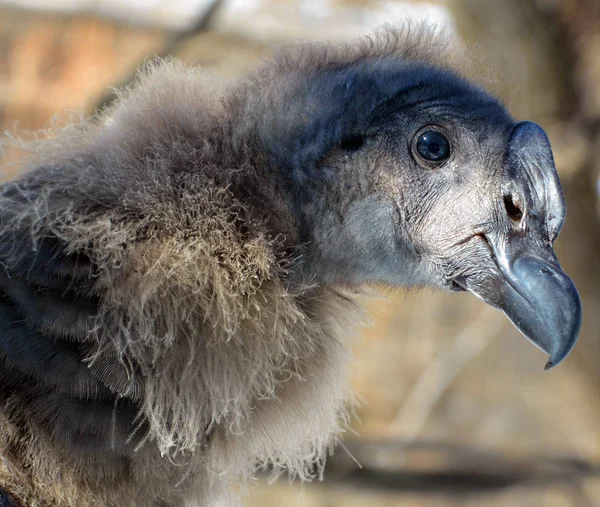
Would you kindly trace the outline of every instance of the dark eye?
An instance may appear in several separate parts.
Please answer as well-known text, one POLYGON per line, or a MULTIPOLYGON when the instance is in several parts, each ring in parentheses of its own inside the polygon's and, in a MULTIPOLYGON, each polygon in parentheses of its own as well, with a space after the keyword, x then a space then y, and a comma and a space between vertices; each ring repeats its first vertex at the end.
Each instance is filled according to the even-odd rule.
POLYGON ((447 139, 440 133, 436 131, 426 131, 417 134, 413 148, 416 152, 417 158, 419 158, 429 166, 439 167, 441 165, 450 157, 450 145, 447 139))

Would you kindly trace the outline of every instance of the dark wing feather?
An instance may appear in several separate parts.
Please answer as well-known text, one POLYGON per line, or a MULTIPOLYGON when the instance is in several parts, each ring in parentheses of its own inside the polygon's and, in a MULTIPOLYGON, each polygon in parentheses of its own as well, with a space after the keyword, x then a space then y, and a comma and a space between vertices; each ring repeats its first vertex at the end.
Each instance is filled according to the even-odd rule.
POLYGON ((112 401, 96 401, 92 403, 86 400, 57 391, 53 391, 44 396, 39 396, 32 399, 32 408, 36 418, 50 426, 55 439, 68 445, 73 450, 92 448, 97 452, 110 455, 127 456, 131 454, 135 445, 140 441, 142 434, 136 423, 137 406, 124 398, 118 398, 112 401), (60 410, 55 409, 60 406, 60 410))
POLYGON ((46 287, 60 289, 68 289, 79 281, 84 281, 93 275, 94 270, 91 260, 83 254, 65 254, 64 248, 59 239, 54 237, 46 237, 38 238, 34 241, 29 231, 23 231, 23 235, 15 237, 13 232, 0 238, 0 259, 18 258, 19 262, 8 266, 13 276, 19 276, 40 287, 46 287))
POLYGON ((95 399, 101 397, 106 397, 108 389, 99 382, 91 373, 88 367, 81 360, 81 351, 78 344, 55 338, 32 329, 9 302, 5 300, 0 306, 0 356, 9 369, 15 370, 15 375, 25 375, 35 379, 39 384, 49 388, 55 388, 86 399, 95 399))
POLYGON ((0 236, 0 391, 3 396, 16 396, 21 399, 31 417, 47 430, 56 441, 89 460, 102 462, 128 456, 145 431, 144 421, 139 418, 139 401, 142 396, 142 378, 133 368, 125 366, 114 353, 101 353, 90 363, 86 359, 94 345, 90 335, 98 310, 99 298, 90 291, 98 273, 90 259, 82 253, 66 253, 66 248, 57 237, 32 238, 28 230, 19 235, 11 231, 10 235, 0 236))
POLYGON ((79 298, 69 292, 61 294, 57 292, 58 286, 51 289, 38 286, 24 278, 9 277, 5 271, 0 270, 0 288, 18 313, 28 320, 29 327, 52 336, 63 338, 84 339, 96 314, 95 301, 79 298))

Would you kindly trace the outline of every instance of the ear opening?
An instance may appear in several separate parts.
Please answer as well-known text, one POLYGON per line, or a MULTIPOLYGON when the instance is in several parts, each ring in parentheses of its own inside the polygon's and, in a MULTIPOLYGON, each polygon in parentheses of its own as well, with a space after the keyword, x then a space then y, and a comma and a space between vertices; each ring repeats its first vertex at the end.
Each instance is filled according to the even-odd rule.
POLYGON ((359 134, 344 137, 339 144, 339 148, 347 152, 354 152, 358 150, 363 146, 365 142, 365 137, 359 134))

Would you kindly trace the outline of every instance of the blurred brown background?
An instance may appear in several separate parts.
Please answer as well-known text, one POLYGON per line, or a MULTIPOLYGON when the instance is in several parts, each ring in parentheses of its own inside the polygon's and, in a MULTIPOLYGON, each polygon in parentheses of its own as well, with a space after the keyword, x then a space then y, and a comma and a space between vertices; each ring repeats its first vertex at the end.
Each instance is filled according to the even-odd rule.
MULTIPOLYGON (((580 289, 584 307, 584 323, 577 349, 561 367, 544 374, 545 356, 531 345, 500 315, 468 295, 429 293, 397 294, 373 308, 375 326, 366 329, 357 349, 352 371, 354 386, 364 401, 353 430, 330 459, 324 483, 290 485, 283 479, 271 486, 261 479, 251 487, 250 505, 319 507, 340 506, 600 506, 600 343, 600 292, 598 179, 600 163, 600 0, 431 0, 427 1, 309 0, 240 0, 172 2, 155 0, 129 2, 107 1, 12 0, 12 7, 0 2, 0 126, 15 133, 43 128, 55 114, 93 110, 111 99, 110 87, 128 83, 146 56, 171 54, 231 77, 247 72, 269 53, 272 44, 292 38, 317 39, 348 38, 365 33, 384 22, 401 22, 406 16, 442 23, 475 55, 472 73, 503 99, 517 118, 540 122, 551 138, 568 205, 567 224, 557 244, 559 258, 580 289)), ((17 160, 19 153, 5 148, 5 161, 17 160)))

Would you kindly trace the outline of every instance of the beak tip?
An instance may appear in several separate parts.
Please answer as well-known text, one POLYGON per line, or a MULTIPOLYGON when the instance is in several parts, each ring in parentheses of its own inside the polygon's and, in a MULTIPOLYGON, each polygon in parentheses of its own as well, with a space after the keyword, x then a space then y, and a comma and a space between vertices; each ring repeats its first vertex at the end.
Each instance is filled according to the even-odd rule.
POLYGON ((510 273, 511 283, 504 286, 505 305, 503 311, 524 336, 549 356, 544 368, 547 371, 559 365, 572 351, 580 330, 582 316, 581 301, 575 284, 562 270, 559 265, 529 254, 520 254, 513 262, 510 273))
POLYGON ((562 347, 557 350, 551 354, 544 368, 545 372, 546 371, 553 368, 563 361, 570 353, 574 346, 577 339, 579 328, 578 324, 575 329, 569 334, 569 339, 564 339, 562 343, 562 347))

